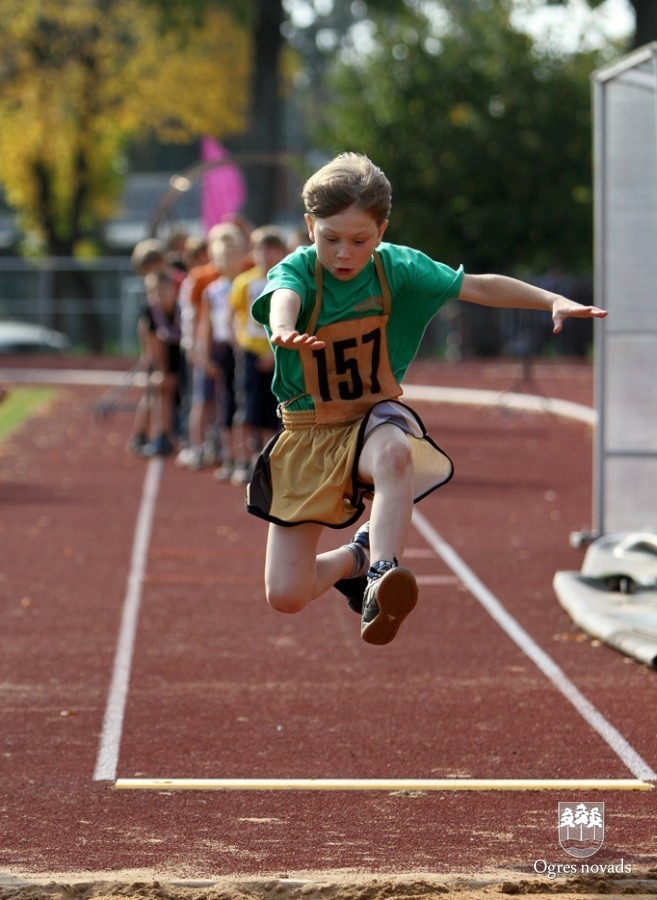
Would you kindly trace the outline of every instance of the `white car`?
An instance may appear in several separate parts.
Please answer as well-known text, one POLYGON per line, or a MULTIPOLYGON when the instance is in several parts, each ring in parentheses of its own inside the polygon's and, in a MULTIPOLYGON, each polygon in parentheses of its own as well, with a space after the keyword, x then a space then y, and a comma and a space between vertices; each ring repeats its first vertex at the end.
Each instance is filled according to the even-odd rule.
POLYGON ((38 325, 16 321, 9 320, 0 322, 0 354, 6 355, 13 354, 46 353, 63 353, 71 350, 71 343, 67 336, 57 331, 38 325))

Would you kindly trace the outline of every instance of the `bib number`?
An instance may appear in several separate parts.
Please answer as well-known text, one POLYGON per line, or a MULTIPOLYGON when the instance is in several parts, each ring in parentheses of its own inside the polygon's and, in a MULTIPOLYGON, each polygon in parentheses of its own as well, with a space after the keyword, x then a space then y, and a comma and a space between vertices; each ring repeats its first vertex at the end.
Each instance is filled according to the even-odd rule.
POLYGON ((349 320, 318 328, 317 337, 324 341, 325 346, 302 355, 306 388, 314 400, 318 422, 348 421, 363 415, 375 403, 384 399, 392 399, 401 396, 401 390, 392 373, 389 362, 385 329, 388 320, 382 316, 374 316, 356 320, 349 320))
POLYGON ((360 373, 359 364, 365 367, 366 378, 370 387, 369 394, 380 394, 381 388, 378 375, 381 355, 381 330, 378 328, 360 336, 361 349, 357 338, 338 340, 320 350, 312 351, 317 365, 317 377, 319 392, 322 400, 327 403, 333 400, 329 378, 329 353, 332 353, 332 365, 335 375, 335 388, 340 399, 345 400, 353 400, 361 398, 365 392, 363 379, 360 373), (364 350, 369 350, 369 362, 366 356, 364 350))

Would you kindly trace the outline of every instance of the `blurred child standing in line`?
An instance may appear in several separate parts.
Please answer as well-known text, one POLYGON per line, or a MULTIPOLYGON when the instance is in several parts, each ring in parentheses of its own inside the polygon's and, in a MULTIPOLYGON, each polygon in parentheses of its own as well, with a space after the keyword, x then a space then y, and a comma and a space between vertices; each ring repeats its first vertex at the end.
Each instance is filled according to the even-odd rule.
POLYGON ((271 389, 274 366, 274 356, 264 327, 255 321, 250 314, 252 304, 264 289, 269 270, 288 254, 284 233, 275 226, 264 226, 253 231, 251 237, 252 256, 255 264, 252 268, 236 277, 232 287, 230 301, 232 309, 235 338, 240 351, 240 380, 243 391, 242 429, 244 458, 237 463, 231 477, 233 484, 246 484, 250 479, 253 464, 264 445, 281 425, 277 415, 277 401, 271 389))
POLYGON ((163 270, 146 276, 145 281, 148 303, 144 314, 146 347, 146 353, 151 369, 149 379, 153 394, 152 417, 153 439, 146 444, 141 451, 144 456, 167 456, 175 451, 176 411, 178 395, 180 360, 180 309, 177 298, 178 288, 169 274, 163 270))
POLYGON ((214 404, 221 446, 222 463, 215 474, 221 480, 230 479, 235 468, 234 423, 236 411, 234 333, 232 325, 233 316, 230 301, 231 286, 234 280, 244 269, 249 249, 247 241, 240 229, 232 228, 223 232, 211 242, 210 249, 211 259, 222 274, 208 285, 202 293, 198 327, 196 356, 202 368, 196 370, 194 380, 194 403, 214 404))

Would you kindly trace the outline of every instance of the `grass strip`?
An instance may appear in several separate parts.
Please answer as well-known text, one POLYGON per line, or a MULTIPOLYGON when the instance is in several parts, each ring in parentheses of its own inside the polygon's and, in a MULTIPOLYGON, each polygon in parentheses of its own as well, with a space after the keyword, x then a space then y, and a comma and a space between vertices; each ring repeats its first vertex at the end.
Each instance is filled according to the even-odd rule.
POLYGON ((55 396, 57 390, 53 388, 35 388, 22 386, 9 388, 7 394, 0 404, 0 441, 5 439, 41 407, 55 396))

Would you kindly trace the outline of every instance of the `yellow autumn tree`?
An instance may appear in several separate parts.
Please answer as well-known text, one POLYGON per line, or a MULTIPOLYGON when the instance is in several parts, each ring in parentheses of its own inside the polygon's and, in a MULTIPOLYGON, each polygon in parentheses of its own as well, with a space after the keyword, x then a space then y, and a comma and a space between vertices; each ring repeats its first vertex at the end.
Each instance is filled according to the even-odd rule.
POLYGON ((225 12, 214 10, 173 30, 164 30, 156 11, 127 0, 2 0, 3 23, 0 32, 0 178, 8 203, 16 210, 26 231, 36 235, 49 255, 74 255, 78 245, 112 215, 121 185, 117 162, 127 142, 154 135, 165 141, 188 141, 205 133, 221 136, 241 131, 247 107, 250 54, 248 34, 225 12))

